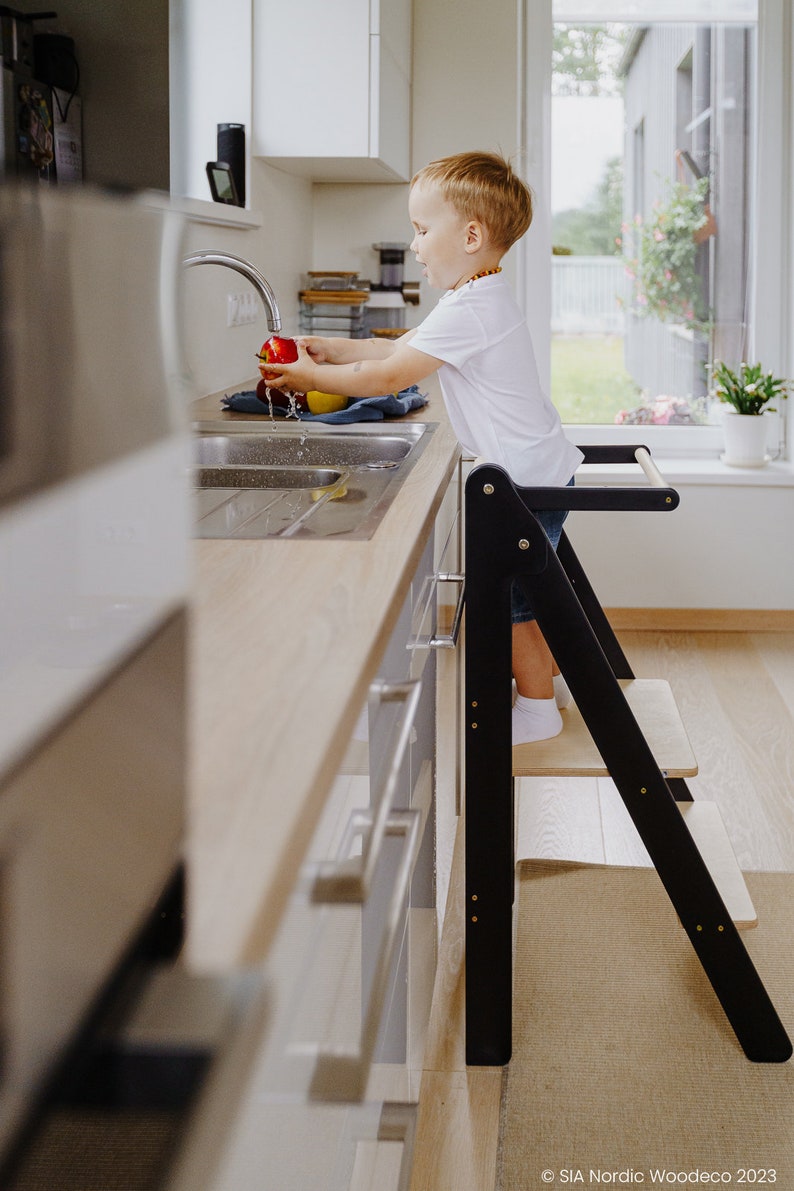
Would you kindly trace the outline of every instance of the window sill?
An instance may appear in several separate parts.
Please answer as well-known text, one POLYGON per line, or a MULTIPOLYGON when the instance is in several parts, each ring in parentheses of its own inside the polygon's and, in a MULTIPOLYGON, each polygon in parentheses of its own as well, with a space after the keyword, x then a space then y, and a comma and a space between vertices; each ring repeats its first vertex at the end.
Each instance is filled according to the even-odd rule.
MULTIPOLYGON (((569 440, 578 445, 642 444, 647 447, 663 476, 672 485, 707 485, 731 487, 794 487, 794 462, 785 459, 772 461, 762 468, 738 468, 724 463, 720 457, 724 448, 721 427, 712 425, 700 427, 678 426, 633 426, 569 425, 563 427, 569 440)), ((636 483, 639 472, 635 465, 585 465, 576 476, 584 483, 636 483)))

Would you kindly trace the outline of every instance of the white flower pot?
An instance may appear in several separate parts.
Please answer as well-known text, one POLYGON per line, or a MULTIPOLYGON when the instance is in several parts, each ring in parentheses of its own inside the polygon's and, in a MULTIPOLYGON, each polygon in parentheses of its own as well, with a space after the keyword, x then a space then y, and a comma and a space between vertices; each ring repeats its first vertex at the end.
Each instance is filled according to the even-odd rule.
POLYGON ((724 410, 723 415, 723 426, 725 445, 725 452, 722 457, 723 461, 732 466, 750 468, 764 467, 769 461, 767 449, 768 422, 765 415, 748 415, 740 414, 734 410, 724 410))

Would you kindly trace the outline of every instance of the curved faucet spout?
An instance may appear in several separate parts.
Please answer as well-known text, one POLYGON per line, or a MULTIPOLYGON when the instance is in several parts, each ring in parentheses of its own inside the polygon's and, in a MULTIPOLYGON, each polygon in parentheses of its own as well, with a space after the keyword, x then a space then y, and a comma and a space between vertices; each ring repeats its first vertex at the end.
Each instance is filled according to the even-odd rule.
POLYGON ((265 309, 269 330, 274 333, 281 331, 281 317, 273 289, 263 275, 254 265, 242 258, 223 251, 211 250, 201 250, 190 254, 183 259, 183 266, 188 267, 203 264, 211 264, 222 265, 232 269, 244 276, 257 291, 265 309))

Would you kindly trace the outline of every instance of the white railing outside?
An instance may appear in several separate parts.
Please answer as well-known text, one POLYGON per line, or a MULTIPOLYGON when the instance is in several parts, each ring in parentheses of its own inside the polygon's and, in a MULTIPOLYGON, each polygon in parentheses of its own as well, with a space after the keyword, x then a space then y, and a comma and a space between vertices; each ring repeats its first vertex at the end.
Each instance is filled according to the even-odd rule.
POLYGON ((554 256, 552 262, 552 310, 551 333, 564 334, 599 333, 606 334, 624 334, 625 318, 619 299, 626 299, 628 282, 625 272, 625 262, 621 257, 571 256, 554 256))

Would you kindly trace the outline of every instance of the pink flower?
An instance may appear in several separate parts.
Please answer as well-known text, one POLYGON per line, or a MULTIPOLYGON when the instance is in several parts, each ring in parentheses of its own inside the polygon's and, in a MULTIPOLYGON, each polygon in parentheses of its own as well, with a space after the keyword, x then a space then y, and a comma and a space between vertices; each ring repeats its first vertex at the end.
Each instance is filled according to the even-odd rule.
POLYGON ((661 230, 657 229, 653 232, 653 237, 656 242, 660 242, 665 240, 666 238, 665 234, 661 230))
POLYGON ((664 275, 666 280, 669 281, 672 279, 672 272, 669 270, 665 270, 665 271, 664 275))
POLYGON ((624 271, 626 276, 633 280, 636 278, 636 273, 629 268, 627 266, 624 271))

